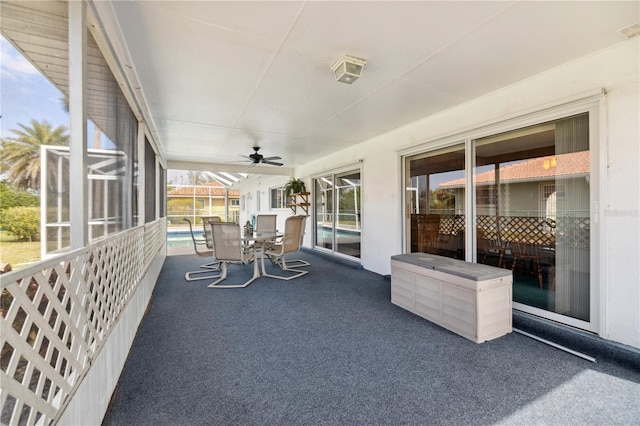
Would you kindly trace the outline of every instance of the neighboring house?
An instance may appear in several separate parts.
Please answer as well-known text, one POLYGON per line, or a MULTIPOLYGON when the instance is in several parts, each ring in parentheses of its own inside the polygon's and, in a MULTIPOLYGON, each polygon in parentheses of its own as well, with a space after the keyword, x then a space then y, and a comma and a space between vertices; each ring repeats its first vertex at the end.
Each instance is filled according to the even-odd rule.
MULTIPOLYGON (((497 211, 503 216, 518 216, 556 218, 556 206, 569 190, 575 200, 588 200, 588 196, 580 196, 580 194, 588 194, 589 188, 588 178, 590 167, 589 151, 561 154, 501 164, 497 173, 494 169, 483 171, 475 175, 477 215, 495 215, 497 211)), ((464 196, 465 178, 442 182, 436 189, 455 190, 455 211, 464 211, 464 196)), ((585 203, 577 206, 574 211, 576 216, 589 216, 589 206, 585 203)))
POLYGON ((224 185, 216 181, 201 185, 193 186, 183 186, 167 190, 167 215, 169 224, 183 224, 183 218, 189 218, 193 219, 196 217, 214 215, 220 216, 225 220, 228 211, 228 219, 225 221, 236 221, 239 213, 239 191, 233 190, 227 190, 224 185))

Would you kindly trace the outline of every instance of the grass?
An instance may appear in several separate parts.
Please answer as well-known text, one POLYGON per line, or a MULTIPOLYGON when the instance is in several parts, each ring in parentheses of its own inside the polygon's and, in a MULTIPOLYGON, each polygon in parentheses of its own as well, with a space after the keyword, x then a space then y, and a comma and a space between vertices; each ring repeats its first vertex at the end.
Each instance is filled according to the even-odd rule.
POLYGON ((40 241, 31 242, 17 241, 17 239, 9 234, 5 231, 0 231, 0 267, 3 267, 7 263, 11 265, 12 269, 17 269, 25 266, 30 263, 35 262, 40 260, 40 241))

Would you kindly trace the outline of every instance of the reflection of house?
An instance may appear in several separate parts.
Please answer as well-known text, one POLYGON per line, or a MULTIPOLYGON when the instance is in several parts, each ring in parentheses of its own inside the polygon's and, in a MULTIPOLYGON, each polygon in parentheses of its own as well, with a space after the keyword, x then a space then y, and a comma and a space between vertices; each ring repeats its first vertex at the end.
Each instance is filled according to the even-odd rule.
POLYGON ((167 190, 167 215, 170 223, 181 224, 185 217, 191 217, 207 215, 216 215, 226 218, 228 209, 229 221, 234 221, 238 214, 239 210, 239 191, 227 190, 224 185, 216 181, 213 181, 202 185, 192 186, 181 186, 167 190))
MULTIPOLYGON (((571 192, 573 199, 573 212, 579 216, 589 216, 588 196, 580 196, 580 194, 588 194, 589 188, 588 176, 590 168, 589 151, 578 152, 542 157, 502 164, 497 171, 491 166, 479 167, 479 172, 474 176, 478 214, 492 215, 498 210, 503 215, 510 215, 548 217, 555 217, 556 207, 567 194, 571 192), (495 192, 499 186, 499 193, 495 192)), ((464 208, 464 195, 465 178, 442 182, 437 188, 455 190, 456 210, 464 208)))

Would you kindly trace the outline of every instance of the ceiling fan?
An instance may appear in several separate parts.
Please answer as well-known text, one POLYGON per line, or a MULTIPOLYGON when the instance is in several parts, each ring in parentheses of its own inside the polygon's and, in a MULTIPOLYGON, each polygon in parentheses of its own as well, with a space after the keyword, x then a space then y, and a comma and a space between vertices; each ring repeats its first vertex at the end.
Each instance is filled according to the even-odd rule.
POLYGON ((265 157, 257 152, 261 147, 253 146, 254 153, 248 156, 240 155, 245 158, 251 162, 250 167, 254 167, 255 165, 260 163, 270 165, 278 166, 282 166, 283 163, 276 162, 272 160, 279 160, 282 158, 278 156, 265 157))

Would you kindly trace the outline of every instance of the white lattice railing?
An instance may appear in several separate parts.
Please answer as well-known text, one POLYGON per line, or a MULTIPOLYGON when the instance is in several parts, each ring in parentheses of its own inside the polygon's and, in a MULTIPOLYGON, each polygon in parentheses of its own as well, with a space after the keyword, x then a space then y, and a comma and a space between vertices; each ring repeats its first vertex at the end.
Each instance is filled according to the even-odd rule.
POLYGON ((50 424, 56 419, 89 370, 138 285, 165 242, 166 220, 161 219, 152 223, 127 230, 88 247, 21 269, 0 275, 2 293, 0 327, 0 420, 2 424, 50 424))

